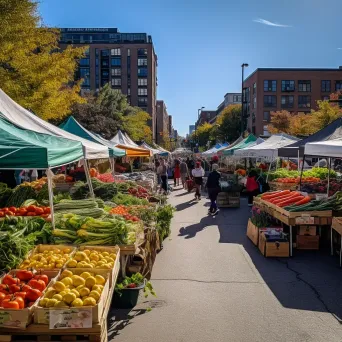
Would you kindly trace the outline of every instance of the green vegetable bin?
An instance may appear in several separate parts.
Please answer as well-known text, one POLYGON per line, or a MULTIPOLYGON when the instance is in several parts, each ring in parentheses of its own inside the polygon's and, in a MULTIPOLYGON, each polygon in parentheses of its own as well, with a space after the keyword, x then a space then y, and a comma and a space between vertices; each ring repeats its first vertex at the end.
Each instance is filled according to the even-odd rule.
POLYGON ((135 288, 127 288, 120 290, 120 293, 116 292, 115 291, 112 306, 114 308, 122 308, 120 309, 127 308, 132 308, 136 306, 138 301, 140 291, 145 287, 145 283, 135 288))

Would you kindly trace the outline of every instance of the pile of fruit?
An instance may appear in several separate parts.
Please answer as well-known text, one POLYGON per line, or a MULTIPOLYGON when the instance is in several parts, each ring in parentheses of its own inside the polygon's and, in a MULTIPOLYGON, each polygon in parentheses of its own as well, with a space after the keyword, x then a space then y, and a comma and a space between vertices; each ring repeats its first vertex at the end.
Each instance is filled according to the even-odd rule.
POLYGON ((96 250, 90 250, 86 249, 86 250, 76 252, 72 259, 68 261, 67 266, 69 268, 87 268, 108 269, 113 269, 116 258, 116 253, 101 252, 96 250))
POLYGON ((44 250, 43 252, 33 253, 28 258, 23 261, 19 267, 19 269, 26 269, 30 268, 39 269, 61 269, 68 260, 73 249, 66 247, 61 250, 57 248, 52 248, 49 250, 44 250))
POLYGON ((31 206, 15 207, 14 206, 10 207, 0 208, 0 217, 13 216, 39 216, 45 218, 49 217, 49 216, 51 212, 49 207, 30 205, 31 206))
POLYGON ((53 284, 46 292, 43 298, 39 302, 39 306, 46 308, 52 307, 63 308, 89 306, 94 306, 99 302, 106 280, 102 275, 92 273, 88 272, 84 272, 79 275, 74 274, 71 270, 66 269, 61 274, 60 279, 53 284))
POLYGON ((138 198, 144 199, 148 199, 149 197, 149 195, 148 190, 141 186, 137 186, 139 187, 132 187, 128 189, 128 192, 129 194, 138 198))
POLYGON ((19 185, 19 187, 22 187, 29 186, 35 190, 37 192, 41 190, 43 186, 47 183, 47 177, 43 177, 35 181, 31 182, 24 182, 19 185))
POLYGON ((119 206, 112 208, 110 211, 111 214, 116 215, 122 216, 124 218, 128 221, 130 221, 137 222, 141 220, 136 216, 130 214, 130 207, 125 206, 123 205, 119 205, 119 206))
POLYGON ((0 285, 0 307, 4 308, 17 309, 23 309, 32 306, 37 299, 41 297, 42 293, 48 285, 49 279, 47 275, 43 274, 35 274, 31 271, 25 270, 21 270, 16 272, 15 276, 10 274, 6 274, 3 279, 0 285))
POLYGON ((104 174, 99 174, 95 177, 98 179, 103 182, 107 183, 111 183, 115 181, 115 180, 112 174, 110 173, 106 173, 104 174))
MULTIPOLYGON (((299 176, 297 177, 293 177, 279 178, 275 179, 275 182, 282 183, 295 183, 299 184, 300 182, 300 178, 299 176)), ((316 177, 302 177, 301 182, 304 183, 318 183, 321 181, 320 178, 316 177)))
POLYGON ((242 176, 246 176, 246 170, 242 169, 237 169, 235 172, 235 174, 237 174, 242 176))

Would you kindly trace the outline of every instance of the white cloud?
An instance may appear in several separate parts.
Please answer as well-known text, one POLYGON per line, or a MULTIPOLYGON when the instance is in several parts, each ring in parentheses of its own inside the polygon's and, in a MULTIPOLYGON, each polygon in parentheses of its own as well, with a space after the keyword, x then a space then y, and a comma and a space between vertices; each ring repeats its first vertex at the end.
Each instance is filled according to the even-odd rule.
POLYGON ((342 48, 340 47, 336 49, 341 50, 342 50, 342 48))
POLYGON ((292 27, 293 26, 281 24, 272 22, 267 20, 258 18, 258 19, 253 20, 254 22, 270 26, 280 27, 284 27, 284 28, 288 27, 292 27))

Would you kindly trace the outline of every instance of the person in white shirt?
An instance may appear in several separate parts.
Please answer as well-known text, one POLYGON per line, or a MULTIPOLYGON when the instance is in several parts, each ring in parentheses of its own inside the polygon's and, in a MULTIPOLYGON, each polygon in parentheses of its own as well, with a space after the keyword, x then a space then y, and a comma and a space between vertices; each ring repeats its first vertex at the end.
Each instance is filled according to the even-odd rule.
POLYGON ((194 178, 195 187, 196 189, 195 198, 199 200, 201 199, 201 187, 203 183, 203 178, 205 174, 205 172, 203 168, 202 167, 200 162, 196 162, 196 168, 192 170, 192 175, 194 178))

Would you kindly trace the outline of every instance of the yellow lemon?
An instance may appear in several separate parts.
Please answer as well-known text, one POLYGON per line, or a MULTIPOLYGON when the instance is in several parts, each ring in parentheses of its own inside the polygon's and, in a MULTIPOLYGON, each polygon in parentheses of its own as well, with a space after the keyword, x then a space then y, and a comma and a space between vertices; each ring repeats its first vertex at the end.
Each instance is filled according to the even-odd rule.
POLYGON ((65 289, 65 290, 60 292, 58 295, 61 295, 62 297, 70 291, 66 291, 70 289, 65 289))
POLYGON ((58 301, 57 299, 48 299, 47 304, 46 302, 46 306, 47 308, 51 307, 54 307, 55 305, 58 301))
POLYGON ((72 282, 75 287, 82 285, 86 284, 85 283, 85 281, 81 276, 75 275, 71 277, 72 281, 72 282))
POLYGON ((83 261, 87 259, 87 255, 83 252, 82 252, 79 251, 75 253, 74 259, 77 261, 83 261))
POLYGON ((89 295, 89 297, 91 297, 95 299, 97 303, 99 301, 100 297, 100 295, 97 291, 93 290, 92 290, 89 295))
POLYGON ((94 290, 100 293, 101 294, 103 290, 103 286, 101 285, 96 285, 94 286, 93 286, 92 290, 94 290))
POLYGON ((77 266, 77 261, 73 259, 71 260, 67 263, 67 267, 74 268, 77 266))
POLYGON ((69 277, 66 277, 61 280, 61 281, 65 286, 72 285, 73 285, 73 279, 69 277))
POLYGON ((75 293, 70 293, 72 292, 68 293, 64 296, 63 297, 63 301, 68 304, 70 305, 77 297, 76 297, 75 293))
POLYGON ((116 254, 114 253, 110 253, 109 255, 114 261, 116 258, 116 254))
POLYGON ((64 297, 60 294, 55 294, 52 298, 52 299, 56 299, 57 301, 61 301, 63 298, 64 297))
POLYGON ((51 288, 47 290, 44 297, 50 299, 56 294, 57 294, 57 291, 54 289, 51 288))
POLYGON ((103 252, 100 254, 104 257, 110 256, 109 255, 109 253, 107 252, 103 252))
POLYGON ((72 307, 81 307, 83 306, 83 302, 82 299, 78 298, 74 300, 71 304, 72 307))
POLYGON ((80 285, 76 287, 76 289, 78 292, 85 287, 83 286, 85 285, 80 285))
POLYGON ((61 291, 65 290, 66 287, 65 284, 60 281, 58 281, 54 284, 54 288, 59 292, 63 292, 61 291))
POLYGON ((95 284, 96 286, 96 281, 94 277, 91 276, 87 278, 85 282, 85 286, 89 288, 90 290, 95 284))
POLYGON ((90 250, 83 250, 83 254, 84 252, 88 257, 91 253, 91 251, 90 250))
POLYGON ((83 288, 79 290, 79 293, 81 297, 85 297, 89 295, 90 291, 87 287, 83 287, 83 288))
POLYGON ((42 307, 46 307, 47 304, 49 300, 49 298, 44 298, 39 301, 39 306, 42 307))
POLYGON ((95 261, 99 261, 100 259, 99 255, 94 253, 91 253, 89 257, 89 259, 95 261))
POLYGON ((96 304, 96 300, 92 297, 88 297, 84 299, 83 302, 83 306, 95 306, 96 304))
POLYGON ((61 308, 67 308, 70 306, 68 305, 63 301, 58 301, 54 306, 54 307, 61 308))
POLYGON ((61 251, 65 254, 70 254, 71 253, 71 249, 69 248, 65 248, 61 251))
POLYGON ((103 276, 99 275, 96 275, 95 278, 96 284, 99 285, 104 285, 106 281, 106 280, 103 276))
POLYGON ((75 289, 74 289, 70 291, 70 293, 74 293, 76 296, 76 298, 80 298, 80 296, 79 292, 75 289))

